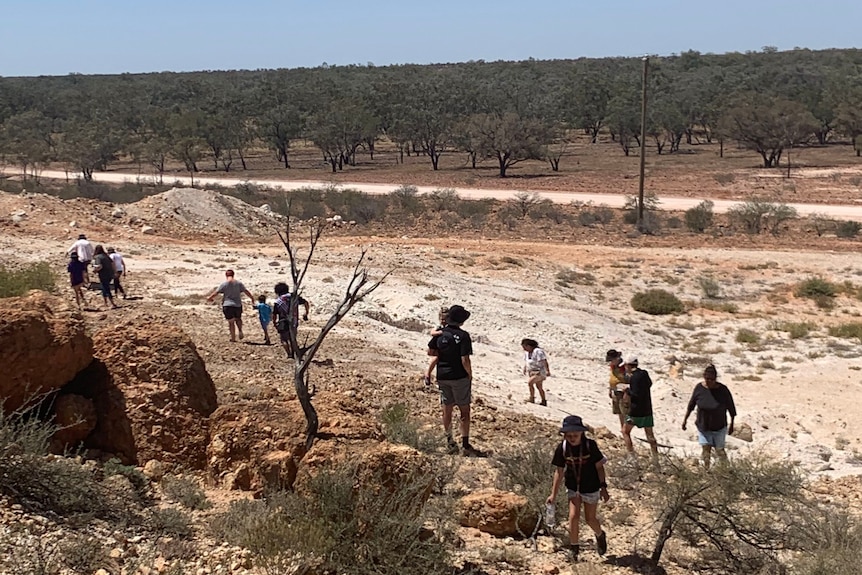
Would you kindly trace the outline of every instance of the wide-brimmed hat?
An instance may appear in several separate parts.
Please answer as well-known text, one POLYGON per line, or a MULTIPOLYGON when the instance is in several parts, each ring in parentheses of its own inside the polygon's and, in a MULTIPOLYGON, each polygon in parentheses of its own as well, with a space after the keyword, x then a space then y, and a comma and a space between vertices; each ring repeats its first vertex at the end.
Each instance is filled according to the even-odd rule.
POLYGON ((560 429, 560 433, 575 432, 585 432, 589 429, 584 425, 581 416, 571 415, 564 418, 560 429))
POLYGON ((605 361, 608 362, 619 358, 622 356, 622 352, 618 351, 614 349, 611 349, 606 352, 606 357, 605 361))
POLYGON ((461 305, 454 305, 449 308, 448 317, 448 322, 455 324, 461 324, 465 322, 472 314, 461 305))

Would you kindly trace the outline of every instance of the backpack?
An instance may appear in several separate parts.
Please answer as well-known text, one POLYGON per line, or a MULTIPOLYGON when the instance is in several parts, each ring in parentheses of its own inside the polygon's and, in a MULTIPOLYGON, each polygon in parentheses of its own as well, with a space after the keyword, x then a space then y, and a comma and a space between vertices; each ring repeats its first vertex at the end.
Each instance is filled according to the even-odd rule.
POLYGON ((287 332, 290 324, 288 322, 290 318, 291 314, 290 295, 281 296, 273 303, 278 313, 278 319, 275 323, 276 330, 280 333, 287 332))

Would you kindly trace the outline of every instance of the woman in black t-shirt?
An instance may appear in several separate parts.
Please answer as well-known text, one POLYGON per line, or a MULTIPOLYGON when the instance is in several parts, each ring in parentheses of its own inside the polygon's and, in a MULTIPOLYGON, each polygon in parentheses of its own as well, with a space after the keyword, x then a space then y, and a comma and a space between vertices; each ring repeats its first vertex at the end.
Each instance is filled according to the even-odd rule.
POLYGON ((573 560, 577 560, 579 552, 579 528, 581 505, 583 505, 585 520, 596 535, 596 547, 600 556, 607 552, 607 539, 597 516, 597 507, 600 499, 606 502, 610 499, 607 487, 604 465, 606 460, 595 441, 587 438, 584 433, 587 429, 579 416, 567 416, 563 421, 560 431, 564 436, 564 440, 556 448, 552 462, 556 469, 553 478, 551 493, 547 501, 550 506, 555 502, 560 486, 564 482, 566 487, 569 506, 569 528, 570 548, 573 560))
POLYGON ((696 386, 693 391, 682 424, 682 429, 686 431, 688 419, 693 410, 697 408, 696 421, 699 443, 702 448, 702 458, 705 468, 709 469, 712 449, 715 448, 717 457, 724 462, 728 459, 725 448, 726 436, 733 433, 736 409, 732 394, 725 385, 717 381, 717 371, 714 365, 710 364, 705 369, 703 375, 704 381, 696 386), (727 417, 729 413, 730 421, 728 426, 727 417))

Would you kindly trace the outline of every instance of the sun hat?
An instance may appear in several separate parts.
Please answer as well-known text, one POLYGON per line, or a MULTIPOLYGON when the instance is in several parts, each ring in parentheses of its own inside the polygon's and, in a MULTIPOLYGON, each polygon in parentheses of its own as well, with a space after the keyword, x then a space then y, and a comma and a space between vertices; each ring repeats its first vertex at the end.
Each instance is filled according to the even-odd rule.
POLYGON ((575 432, 585 432, 589 429, 584 425, 581 416, 569 415, 564 418, 560 429, 560 433, 575 432))
POLYGON ((448 322, 455 324, 461 324, 465 322, 472 314, 463 307, 464 306, 458 305, 454 305, 449 308, 448 322))
POLYGON ((611 349, 606 352, 606 357, 605 362, 609 362, 616 359, 621 357, 622 353, 621 352, 614 349, 611 349))
POLYGON ((636 356, 632 355, 626 358, 624 363, 627 365, 638 365, 638 359, 636 356))

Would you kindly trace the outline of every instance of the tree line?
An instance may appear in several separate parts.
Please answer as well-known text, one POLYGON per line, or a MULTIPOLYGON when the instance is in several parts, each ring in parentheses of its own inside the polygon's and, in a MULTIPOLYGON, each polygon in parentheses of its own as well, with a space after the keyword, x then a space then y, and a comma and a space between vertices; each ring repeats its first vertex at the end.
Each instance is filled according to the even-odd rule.
POLYGON ((429 169, 438 170, 443 154, 463 154, 474 169, 479 161, 494 161, 502 178, 514 164, 531 159, 545 160, 554 172, 580 132, 595 144, 600 134, 608 134, 624 155, 639 145, 652 145, 659 154, 676 154, 682 144, 715 143, 734 142, 759 154, 765 167, 776 167, 787 148, 849 141, 858 156, 862 148, 862 50, 778 51, 768 47, 759 52, 712 55, 692 51, 651 60, 646 142, 640 142, 641 59, 625 58, 387 66, 322 66, 315 68, 244 71, 0 78, 0 155, 34 176, 47 163, 61 162, 87 180, 121 158, 132 160, 161 177, 170 159, 181 163, 193 174, 207 162, 218 171, 248 170, 249 149, 265 147, 289 170, 293 145, 301 141, 312 143, 333 173, 355 164, 360 149, 374 159, 375 145, 384 138, 396 145, 400 161, 413 154, 427 157, 429 169))

